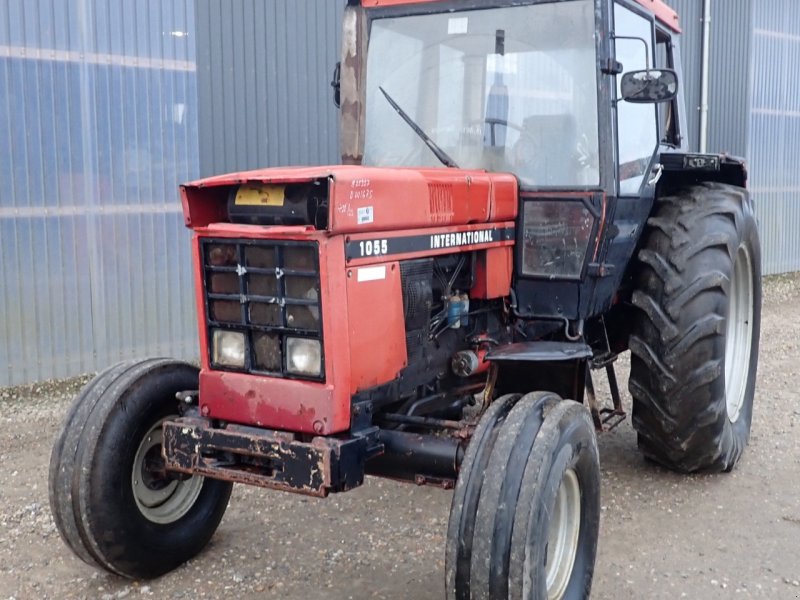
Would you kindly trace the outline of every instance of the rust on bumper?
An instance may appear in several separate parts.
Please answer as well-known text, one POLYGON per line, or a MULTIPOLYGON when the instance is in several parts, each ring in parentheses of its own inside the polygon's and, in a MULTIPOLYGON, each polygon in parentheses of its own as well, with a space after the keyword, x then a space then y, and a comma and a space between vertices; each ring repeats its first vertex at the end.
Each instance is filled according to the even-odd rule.
POLYGON ((185 417, 167 421, 163 425, 163 453, 167 470, 320 497, 336 492, 347 491, 363 483, 365 462, 367 455, 367 441, 361 438, 344 439, 320 436, 312 438, 310 442, 300 441, 294 434, 231 424, 224 427, 215 427, 210 419, 195 417, 185 417))

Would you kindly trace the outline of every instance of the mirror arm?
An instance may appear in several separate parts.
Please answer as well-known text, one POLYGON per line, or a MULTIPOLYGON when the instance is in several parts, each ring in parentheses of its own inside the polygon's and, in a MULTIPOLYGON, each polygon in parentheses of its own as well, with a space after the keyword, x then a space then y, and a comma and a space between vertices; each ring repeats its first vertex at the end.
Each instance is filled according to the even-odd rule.
POLYGON ((645 47, 646 65, 646 69, 648 73, 652 70, 650 64, 650 48, 646 40, 642 38, 633 36, 617 36, 616 33, 613 37, 615 41, 618 40, 623 40, 638 41, 642 43, 645 47))

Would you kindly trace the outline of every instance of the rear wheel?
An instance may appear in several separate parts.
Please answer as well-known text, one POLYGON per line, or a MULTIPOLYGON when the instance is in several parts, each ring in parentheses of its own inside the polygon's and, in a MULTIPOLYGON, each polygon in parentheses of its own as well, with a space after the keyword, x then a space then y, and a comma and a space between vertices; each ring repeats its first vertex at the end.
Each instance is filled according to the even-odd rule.
POLYGON ((522 397, 497 427, 497 434, 484 468, 476 470, 477 463, 465 464, 459 475, 448 534, 448 545, 470 545, 471 551, 468 560, 454 563, 449 552, 447 558, 447 590, 449 598, 523 598, 539 600, 576 599, 587 597, 591 587, 599 524, 599 462, 593 425, 585 407, 571 401, 563 401, 553 393, 537 392, 522 397), (480 480, 480 491, 476 509, 469 514, 456 503, 460 490, 474 480, 480 480), (470 539, 455 539, 462 521, 472 522, 470 539))
POLYGON ((170 571, 199 552, 209 541, 224 514, 232 488, 230 483, 197 477, 188 477, 166 472, 161 454, 161 424, 177 414, 176 392, 198 388, 198 370, 191 365, 167 359, 154 359, 135 363, 123 363, 102 373, 79 394, 68 414, 51 456, 49 484, 51 509, 59 532, 70 548, 84 561, 123 576, 134 578, 152 578, 170 571))
POLYGON ((708 183, 687 188, 681 195, 659 199, 655 215, 650 221, 639 256, 642 266, 632 301, 637 310, 630 341, 631 357, 630 391, 633 398, 633 423, 639 437, 639 445, 646 456, 670 468, 683 472, 731 470, 740 458, 749 439, 755 387, 760 329, 761 293, 760 247, 752 202, 745 190, 724 184, 708 183))

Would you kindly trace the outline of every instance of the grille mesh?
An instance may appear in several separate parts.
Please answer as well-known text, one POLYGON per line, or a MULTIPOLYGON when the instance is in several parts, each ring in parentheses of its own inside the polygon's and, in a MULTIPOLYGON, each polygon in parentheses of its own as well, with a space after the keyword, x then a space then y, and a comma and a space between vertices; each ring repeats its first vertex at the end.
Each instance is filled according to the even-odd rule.
POLYGON ((204 239, 201 244, 208 337, 212 341, 211 330, 218 329, 240 332, 245 335, 245 367, 239 370, 213 364, 213 348, 208 348, 214 369, 239 371, 291 378, 324 380, 324 356, 320 377, 300 377, 287 372, 285 356, 286 340, 289 336, 322 340, 322 319, 320 301, 319 250, 316 242, 204 239))

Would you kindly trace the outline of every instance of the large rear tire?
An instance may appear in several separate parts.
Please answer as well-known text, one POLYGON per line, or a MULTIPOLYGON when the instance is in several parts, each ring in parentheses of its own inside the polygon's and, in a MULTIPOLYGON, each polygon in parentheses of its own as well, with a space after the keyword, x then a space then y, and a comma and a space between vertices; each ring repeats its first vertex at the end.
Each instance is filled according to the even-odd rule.
POLYGON ((633 423, 641 450, 648 458, 679 472, 730 471, 739 460, 748 441, 751 425, 759 346, 761 299, 761 252, 752 201, 745 189, 718 183, 707 183, 686 188, 682 193, 658 200, 654 217, 650 219, 639 256, 641 268, 632 301, 637 308, 630 340, 631 368, 629 387, 633 400, 633 423))
MULTIPOLYGON (((588 597, 594 568, 600 515, 599 464, 594 428, 585 407, 571 401, 563 401, 550 392, 536 392, 527 395, 517 402, 502 421, 492 426, 497 432, 487 460, 463 465, 459 475, 448 532, 448 548, 468 546, 471 550, 466 560, 454 561, 450 551, 447 556, 447 597, 453 599, 487 599, 576 600, 588 597), (479 501, 469 506, 471 513, 459 501, 460 493, 480 480, 479 501), (469 533, 468 539, 457 536, 469 533), (466 521, 471 527, 460 526, 466 521)), ((468 451, 476 444, 485 455, 487 447, 485 439, 475 437, 468 451)))
POLYGON ((78 395, 67 415, 52 452, 49 476, 50 506, 59 532, 69 547, 86 563, 129 578, 153 578, 168 572, 195 555, 207 544, 223 517, 233 484, 199 477, 172 476, 164 471, 161 456, 161 422, 178 414, 177 392, 198 389, 198 370, 191 365, 167 359, 153 359, 135 363, 123 363, 101 373, 78 395))

